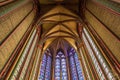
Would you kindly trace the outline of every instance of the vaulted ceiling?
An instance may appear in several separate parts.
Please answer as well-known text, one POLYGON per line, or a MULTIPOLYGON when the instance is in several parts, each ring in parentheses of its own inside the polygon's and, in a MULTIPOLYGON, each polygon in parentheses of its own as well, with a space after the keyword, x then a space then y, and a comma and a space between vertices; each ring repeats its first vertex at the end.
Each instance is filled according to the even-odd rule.
POLYGON ((82 0, 39 0, 40 5, 41 9, 41 14, 45 14, 46 12, 47 11, 48 11, 57 5, 59 5, 59 4, 72 11, 75 13, 79 14, 79 9, 78 9, 80 5, 78 5, 84 1, 82 0), (43 10, 43 8, 44 8, 44 9, 43 10))
POLYGON ((81 23, 82 25, 82 21, 79 15, 78 16, 79 12, 79 0, 39 0, 40 8, 40 18, 38 22, 38 26, 39 24, 42 30, 41 33, 41 43, 45 44, 44 45, 43 51, 45 51, 47 48, 52 49, 55 51, 57 51, 59 49, 63 49, 64 51, 70 47, 72 47, 76 49, 77 51, 76 43, 80 43, 81 40, 79 36, 78 29, 78 24, 81 23))

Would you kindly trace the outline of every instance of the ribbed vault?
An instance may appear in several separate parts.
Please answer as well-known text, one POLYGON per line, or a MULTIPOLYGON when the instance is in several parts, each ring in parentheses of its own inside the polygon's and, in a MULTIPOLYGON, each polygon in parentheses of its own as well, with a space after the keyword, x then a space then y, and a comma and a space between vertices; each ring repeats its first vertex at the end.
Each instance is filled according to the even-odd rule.
POLYGON ((73 13, 67 9, 60 5, 57 6, 53 8, 53 9, 49 11, 39 19, 38 24, 38 26, 39 24, 42 30, 41 33, 42 33, 41 38, 42 38, 41 41, 44 45, 43 49, 43 53, 47 48, 53 47, 55 50, 56 52, 60 47, 63 50, 71 46, 75 48, 77 51, 76 43, 80 43, 80 41, 79 34, 77 30, 78 30, 78 25, 81 21, 80 17, 77 15, 73 13))

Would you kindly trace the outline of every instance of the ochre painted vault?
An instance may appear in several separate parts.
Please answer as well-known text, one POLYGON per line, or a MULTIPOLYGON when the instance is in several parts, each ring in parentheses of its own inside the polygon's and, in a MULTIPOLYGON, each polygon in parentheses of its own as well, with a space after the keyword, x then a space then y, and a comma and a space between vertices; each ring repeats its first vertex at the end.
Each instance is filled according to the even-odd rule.
POLYGON ((120 0, 0 0, 0 80, 120 80, 120 0))

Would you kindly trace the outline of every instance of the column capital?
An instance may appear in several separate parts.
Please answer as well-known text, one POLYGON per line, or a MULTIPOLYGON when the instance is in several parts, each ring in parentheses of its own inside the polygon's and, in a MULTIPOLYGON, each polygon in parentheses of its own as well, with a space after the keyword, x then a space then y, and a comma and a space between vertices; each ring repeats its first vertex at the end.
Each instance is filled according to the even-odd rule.
POLYGON ((83 42, 82 41, 79 45, 78 43, 78 48, 81 48, 83 46, 83 42))
POLYGON ((38 46, 41 50, 42 49, 42 45, 38 44, 38 46))

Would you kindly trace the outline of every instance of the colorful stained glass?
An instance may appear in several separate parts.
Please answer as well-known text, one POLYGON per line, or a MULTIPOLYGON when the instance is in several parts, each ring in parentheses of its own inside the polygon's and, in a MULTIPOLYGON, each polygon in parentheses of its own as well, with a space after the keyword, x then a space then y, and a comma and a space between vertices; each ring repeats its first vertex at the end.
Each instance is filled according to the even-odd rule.
POLYGON ((76 53, 74 55, 76 66, 77 71, 79 80, 84 80, 82 73, 82 70, 80 66, 80 62, 76 53))
POLYGON ((55 70, 55 80, 67 80, 67 72, 66 61, 65 56, 61 51, 57 53, 59 54, 56 56, 55 70))
POLYGON ((71 72, 72 80, 77 80, 77 74, 75 65, 73 56, 70 56, 70 66, 71 72))
MULTIPOLYGON (((60 80, 60 59, 56 58, 55 69, 55 80, 60 80)), ((58 54, 57 57, 60 57, 58 54)))
POLYGON ((48 56, 47 61, 46 69, 45 76, 45 80, 50 80, 51 67, 51 60, 50 56, 48 56))
MULTIPOLYGON (((61 51, 59 52, 58 53, 55 58, 55 67, 54 65, 55 73, 54 71, 55 75, 55 80, 68 80, 67 65, 66 61, 66 57, 61 51)), ((70 72, 72 80, 84 80, 82 73, 81 66, 80 65, 80 61, 79 61, 77 53, 74 52, 76 51, 72 49, 72 50, 69 55, 68 59, 69 59, 70 72)), ((39 80, 51 80, 51 67, 52 69, 51 65, 51 61, 52 63, 51 57, 46 54, 43 56, 43 58, 41 66, 39 80)))
POLYGON ((64 58, 66 56, 62 55, 61 58, 64 58))
POLYGON ((58 55, 61 54, 61 55, 64 54, 60 51, 59 50, 58 55))
POLYGON ((40 73, 39 80, 43 80, 45 75, 44 76, 45 71, 46 61, 46 55, 44 55, 43 58, 41 66, 40 73))
POLYGON ((50 76, 51 72, 50 74, 51 70, 51 61, 52 61, 50 56, 47 56, 45 53, 42 60, 42 62, 40 72, 39 80, 45 80, 43 79, 48 80, 50 80, 51 76, 50 78, 51 74, 50 76))
POLYGON ((61 60, 62 72, 61 70, 62 74, 62 80, 67 80, 67 71, 66 64, 66 60, 65 59, 61 59, 61 60))
POLYGON ((72 50, 69 55, 70 55, 69 58, 70 65, 71 73, 72 80, 84 80, 82 73, 81 67, 80 66, 80 62, 76 53, 75 54, 75 50, 72 50))

